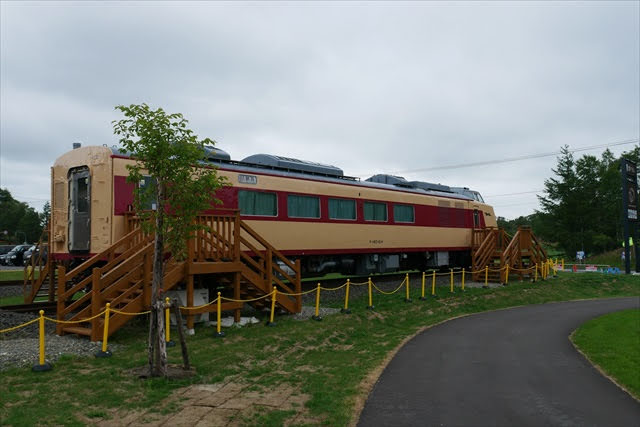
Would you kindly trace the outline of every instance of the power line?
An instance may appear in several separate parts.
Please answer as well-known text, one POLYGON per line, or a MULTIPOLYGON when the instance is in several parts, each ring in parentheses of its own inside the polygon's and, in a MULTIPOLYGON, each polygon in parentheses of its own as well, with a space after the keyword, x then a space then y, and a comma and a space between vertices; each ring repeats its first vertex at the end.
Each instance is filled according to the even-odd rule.
POLYGON ((538 202, 534 202, 530 201, 530 202, 519 203, 503 205, 492 205, 493 208, 503 208, 507 207, 524 206, 530 206, 534 204, 538 205, 538 202))
POLYGON ((539 193, 545 190, 533 190, 531 191, 527 191, 512 193, 500 194, 494 195, 490 195, 482 196, 487 198, 494 197, 512 196, 519 195, 528 194, 539 193))
MULTIPOLYGON (((539 153, 501 159, 496 159, 477 162, 465 163, 442 166, 436 166, 432 167, 397 171, 391 174, 411 173, 431 171, 463 168, 488 165, 504 163, 541 158, 555 156, 561 154, 563 151, 555 151, 553 152, 539 153)), ((568 150, 571 153, 586 151, 594 149, 611 147, 639 143, 640 139, 635 138, 626 140, 577 148, 568 150)))

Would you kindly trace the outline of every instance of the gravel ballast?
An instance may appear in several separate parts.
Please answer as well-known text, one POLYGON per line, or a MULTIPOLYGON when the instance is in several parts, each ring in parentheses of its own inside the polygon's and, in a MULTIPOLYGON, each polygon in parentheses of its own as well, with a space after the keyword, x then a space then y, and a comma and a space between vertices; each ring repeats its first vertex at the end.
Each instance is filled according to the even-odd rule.
MULTIPOLYGON (((34 323, 11 332, 0 334, 0 370, 6 369, 17 366, 31 366, 37 364, 39 360, 39 329, 38 322, 34 323)), ((92 356, 101 349, 101 342, 92 342, 85 338, 73 336, 55 336, 55 326, 53 322, 45 321, 45 328, 46 333, 45 342, 45 357, 47 362, 54 363, 61 355, 92 356)), ((37 315, 26 313, 16 313, 0 309, 0 330, 10 328, 27 322, 37 317, 37 315)))

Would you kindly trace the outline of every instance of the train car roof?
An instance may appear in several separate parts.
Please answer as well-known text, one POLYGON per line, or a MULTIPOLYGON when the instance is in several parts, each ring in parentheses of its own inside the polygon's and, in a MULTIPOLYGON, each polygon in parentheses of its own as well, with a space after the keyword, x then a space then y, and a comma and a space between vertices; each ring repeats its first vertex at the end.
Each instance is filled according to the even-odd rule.
POLYGON ((270 168, 259 165, 241 162, 214 162, 220 169, 238 172, 244 172, 270 175, 301 179, 309 179, 331 183, 352 185, 364 187, 407 192, 424 195, 428 195, 469 201, 473 201, 474 199, 463 194, 458 193, 433 190, 428 190, 421 188, 400 186, 391 184, 369 181, 361 181, 357 178, 344 176, 339 177, 335 177, 318 174, 305 173, 277 168, 270 168))
MULTIPOLYGON (((402 177, 381 174, 375 175, 363 182, 358 178, 344 175, 342 170, 334 166, 295 159, 289 157, 261 154, 254 155, 247 157, 241 161, 233 161, 227 152, 212 146, 205 147, 206 157, 200 164, 215 166, 225 170, 263 174, 302 179, 311 179, 330 183, 356 185, 357 186, 407 192, 424 195, 428 195, 470 201, 474 201, 474 198, 449 186, 418 181, 407 181, 402 177)), ((114 145, 110 150, 114 156, 127 158, 132 157, 130 153, 114 145)))

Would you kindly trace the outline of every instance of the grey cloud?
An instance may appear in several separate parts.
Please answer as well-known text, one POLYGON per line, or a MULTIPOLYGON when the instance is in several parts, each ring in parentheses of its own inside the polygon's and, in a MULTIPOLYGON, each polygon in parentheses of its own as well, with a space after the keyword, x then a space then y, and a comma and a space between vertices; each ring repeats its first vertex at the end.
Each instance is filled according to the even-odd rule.
MULTIPOLYGON (((144 102, 186 115, 198 135, 214 138, 237 159, 259 152, 282 154, 338 165, 351 175, 398 171, 556 150, 562 145, 583 146, 636 137, 640 134, 638 3, 621 2, 580 3, 259 3, 151 2, 129 3, 1 3, 1 185, 12 189, 15 184, 6 162, 25 161, 24 169, 48 178, 48 166, 77 139, 90 144, 114 143, 110 122, 118 116, 113 105, 144 102)), ((487 194, 507 193, 504 187, 539 188, 556 160, 545 159, 535 162, 417 174, 412 178, 474 187, 487 194)), ((528 207, 504 209, 504 217, 532 211, 528 207)))

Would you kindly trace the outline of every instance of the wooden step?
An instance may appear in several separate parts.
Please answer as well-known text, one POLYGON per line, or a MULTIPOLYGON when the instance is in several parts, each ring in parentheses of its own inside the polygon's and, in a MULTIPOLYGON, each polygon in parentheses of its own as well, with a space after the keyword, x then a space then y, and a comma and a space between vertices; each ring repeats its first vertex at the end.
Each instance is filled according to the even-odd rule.
MULTIPOLYGON (((135 300, 135 298, 126 298, 117 302, 121 305, 120 306, 129 304, 135 300)), ((116 299, 117 298, 110 297, 112 298, 105 298, 106 302, 108 302, 110 303, 116 299)), ((112 307, 110 308, 114 308, 116 307, 112 307)))
POLYGON ((64 333, 81 335, 86 336, 91 336, 91 328, 78 326, 73 326, 71 327, 64 327, 63 330, 64 333))

